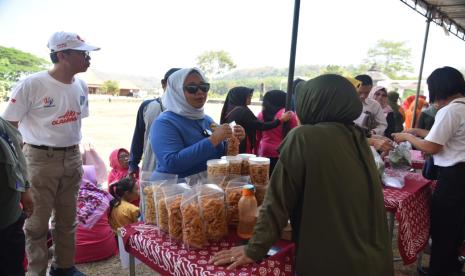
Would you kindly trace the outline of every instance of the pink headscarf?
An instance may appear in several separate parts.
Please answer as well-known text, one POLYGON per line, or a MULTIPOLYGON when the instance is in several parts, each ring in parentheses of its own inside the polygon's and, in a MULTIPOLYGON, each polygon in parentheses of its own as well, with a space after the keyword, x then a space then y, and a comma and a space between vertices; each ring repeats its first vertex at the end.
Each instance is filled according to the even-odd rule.
POLYGON ((128 166, 127 168, 123 168, 120 163, 118 157, 118 156, 121 151, 129 153, 126 149, 122 148, 119 148, 115 150, 110 154, 110 166, 112 169, 109 174, 108 177, 108 186, 114 182, 118 181, 127 176, 128 174, 128 166))
MULTIPOLYGON (((375 100, 375 93, 383 89, 387 92, 386 88, 383 86, 376 86, 372 88, 368 96, 369 99, 375 100)), ((381 106, 383 109, 383 111, 385 114, 386 115, 394 110, 392 110, 392 109, 386 101, 386 105, 384 106, 381 105, 381 106)))

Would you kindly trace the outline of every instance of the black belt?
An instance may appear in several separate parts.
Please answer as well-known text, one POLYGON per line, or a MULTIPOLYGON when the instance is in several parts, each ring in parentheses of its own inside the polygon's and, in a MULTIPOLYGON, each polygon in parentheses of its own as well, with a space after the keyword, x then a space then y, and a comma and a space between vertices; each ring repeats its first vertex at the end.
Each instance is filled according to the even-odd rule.
POLYGON ((32 148, 44 150, 64 151, 75 149, 78 146, 76 145, 75 145, 67 147, 54 147, 41 145, 37 145, 29 144, 32 148))

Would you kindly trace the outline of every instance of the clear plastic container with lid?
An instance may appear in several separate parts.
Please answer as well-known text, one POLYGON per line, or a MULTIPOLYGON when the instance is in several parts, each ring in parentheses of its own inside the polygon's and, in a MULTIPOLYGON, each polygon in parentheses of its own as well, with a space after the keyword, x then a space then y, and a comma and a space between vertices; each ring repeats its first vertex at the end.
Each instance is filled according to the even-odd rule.
POLYGON ((241 173, 243 175, 249 175, 249 164, 248 160, 253 157, 257 157, 256 156, 255 154, 247 154, 245 153, 236 155, 242 158, 242 162, 241 173))
POLYGON ((267 185, 269 178, 270 163, 270 159, 269 158, 261 157, 253 157, 248 160, 249 164, 249 170, 251 181, 254 185, 260 185, 262 186, 267 185))
POLYGON ((249 239, 252 237, 257 218, 257 202, 254 193, 256 188, 252 185, 248 184, 244 186, 243 185, 242 194, 238 204, 239 221, 237 229, 237 234, 240 238, 245 239, 249 239))
POLYGON ((229 175, 241 175, 242 163, 242 158, 238 156, 222 156, 221 158, 222 160, 226 160, 229 162, 229 166, 228 169, 229 175))
POLYGON ((207 172, 208 178, 211 178, 219 176, 227 176, 228 174, 229 167, 229 163, 227 160, 217 159, 207 160, 207 172))

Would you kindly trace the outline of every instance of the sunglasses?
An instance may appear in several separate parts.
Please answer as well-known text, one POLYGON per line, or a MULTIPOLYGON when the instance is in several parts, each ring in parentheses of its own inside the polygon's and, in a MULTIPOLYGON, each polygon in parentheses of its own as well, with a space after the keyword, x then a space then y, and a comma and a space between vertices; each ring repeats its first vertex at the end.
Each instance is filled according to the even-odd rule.
POLYGON ((82 55, 85 59, 90 58, 90 54, 89 51, 85 51, 73 50, 64 50, 66 51, 62 51, 69 54, 71 53, 75 53, 79 55, 82 55))
POLYGON ((199 85, 193 84, 185 85, 184 88, 184 90, 191 94, 196 94, 199 89, 204 92, 208 92, 210 88, 210 84, 208 83, 203 83, 201 84, 197 84, 199 85))

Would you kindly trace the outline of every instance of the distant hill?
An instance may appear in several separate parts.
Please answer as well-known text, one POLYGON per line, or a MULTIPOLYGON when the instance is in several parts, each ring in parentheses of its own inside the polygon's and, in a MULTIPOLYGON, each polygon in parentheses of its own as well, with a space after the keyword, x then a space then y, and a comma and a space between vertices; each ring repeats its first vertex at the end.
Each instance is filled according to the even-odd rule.
MULTIPOLYGON (((288 73, 288 68, 262 67, 243 69, 235 70, 223 76, 218 79, 226 80, 249 79, 255 78, 278 77, 287 77, 288 73)), ((297 76, 316 75, 320 74, 321 71, 326 68, 326 65, 299 65, 301 66, 296 66, 294 75, 297 76)))
POLYGON ((117 73, 112 73, 104 72, 93 69, 88 69, 88 72, 82 73, 81 77, 89 83, 91 78, 93 80, 98 80, 102 82, 109 80, 115 80, 121 82, 130 82, 134 84, 138 87, 143 90, 151 90, 161 88, 160 79, 155 77, 145 76, 139 76, 127 74, 117 73))

